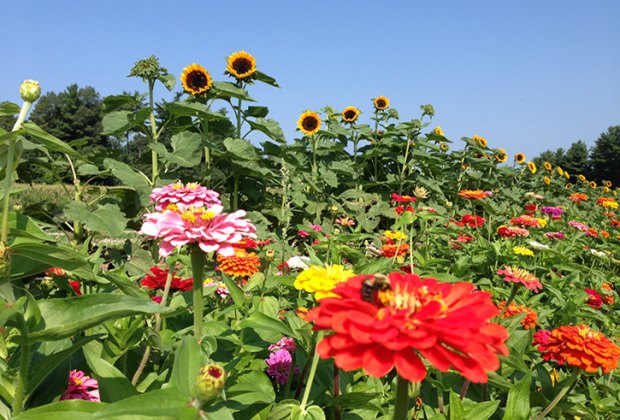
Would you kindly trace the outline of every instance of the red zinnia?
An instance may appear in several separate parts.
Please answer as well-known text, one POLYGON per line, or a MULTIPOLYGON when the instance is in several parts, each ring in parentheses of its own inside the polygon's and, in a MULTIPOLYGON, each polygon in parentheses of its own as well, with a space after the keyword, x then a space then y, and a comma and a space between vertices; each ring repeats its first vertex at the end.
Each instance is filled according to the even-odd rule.
POLYGON ((559 363, 577 367, 590 373, 597 373, 599 366, 605 374, 616 369, 620 358, 620 347, 599 332, 593 331, 588 326, 580 325, 576 326, 562 326, 551 331, 543 330, 534 334, 534 344, 543 353, 543 357, 546 361, 553 359, 559 363))
POLYGON ((396 207, 395 208, 395 212, 399 215, 406 211, 409 212, 413 213, 414 211, 414 210, 413 206, 409 205, 406 206, 406 209, 404 205, 400 205, 396 207))
POLYGON ((477 215, 468 214, 466 214, 461 217, 461 222, 470 227, 475 228, 483 226, 486 221, 487 220, 482 217, 477 215))
POLYGON ((497 230, 498 234, 502 237, 509 238, 513 238, 517 236, 525 236, 525 237, 529 236, 529 231, 526 229, 515 227, 506 226, 502 225, 497 230))
POLYGON ((602 307, 603 301, 601 295, 595 290, 586 287, 585 291, 589 296, 586 302, 586 304, 590 306, 595 309, 599 309, 602 307))
POLYGON ((488 381, 487 371, 494 371, 500 367, 498 355, 508 355, 508 350, 504 342, 509 337, 506 328, 488 321, 500 312, 492 302, 490 293, 476 290, 474 284, 463 282, 450 284, 431 279, 423 279, 416 275, 394 272, 388 276, 390 288, 375 291, 372 304, 362 298, 363 283, 374 278, 368 275, 355 276, 335 287, 332 291, 339 296, 322 299, 317 307, 308 314, 308 318, 315 322, 315 330, 333 330, 334 334, 328 336, 318 344, 317 351, 322 358, 334 357, 336 366, 346 371, 362 368, 371 376, 383 377, 395 367, 399 375, 412 382, 420 382, 425 378, 427 370, 420 356, 424 357, 430 364, 444 373, 452 367, 470 381, 479 383, 488 381))
POLYGON ((410 196, 406 195, 402 196, 398 194, 394 193, 392 193, 391 198, 391 200, 396 202, 403 203, 415 202, 417 198, 410 196))
MULTIPOLYGON (((168 271, 155 266, 150 269, 150 274, 147 274, 141 282, 141 286, 145 286, 151 289, 159 289, 163 290, 167 281, 168 271)), ((171 291, 179 290, 185 292, 192 289, 193 278, 183 279, 173 273, 170 288, 171 291)))

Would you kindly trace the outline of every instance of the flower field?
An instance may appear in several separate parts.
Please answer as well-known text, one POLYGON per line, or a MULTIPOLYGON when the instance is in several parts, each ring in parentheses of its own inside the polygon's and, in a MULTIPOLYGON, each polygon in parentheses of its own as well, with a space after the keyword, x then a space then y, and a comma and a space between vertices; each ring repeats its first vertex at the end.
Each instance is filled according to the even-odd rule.
POLYGON ((620 218, 616 187, 606 180, 590 180, 547 163, 540 168, 521 153, 510 156, 494 141, 473 133, 458 140, 433 123, 433 105, 421 105, 419 116, 402 118, 385 95, 342 109, 300 110, 297 139, 287 141, 278 122, 268 117, 270 110, 251 95, 255 83, 279 87, 275 79, 261 70, 260 60, 243 51, 233 53, 217 72, 226 75, 220 82, 198 63, 169 72, 154 56, 138 61, 129 74, 144 81, 146 107, 139 107, 135 95, 116 95, 105 98, 104 134, 128 141, 138 134, 148 137, 145 172, 109 155, 87 157, 26 119, 42 89, 30 79, 20 86, 23 104, 0 105, 0 116, 19 115, 13 131, 0 130, 0 157, 3 199, 0 254, 0 417, 22 419, 61 418, 282 419, 615 419, 620 417, 618 293, 620 274, 620 218), (16 172, 23 152, 35 150, 52 158, 58 167, 70 168, 73 177, 60 211, 48 212, 20 203, 16 172), (180 84, 183 93, 157 103, 154 98, 180 84), (201 179, 186 176, 200 167, 201 179))

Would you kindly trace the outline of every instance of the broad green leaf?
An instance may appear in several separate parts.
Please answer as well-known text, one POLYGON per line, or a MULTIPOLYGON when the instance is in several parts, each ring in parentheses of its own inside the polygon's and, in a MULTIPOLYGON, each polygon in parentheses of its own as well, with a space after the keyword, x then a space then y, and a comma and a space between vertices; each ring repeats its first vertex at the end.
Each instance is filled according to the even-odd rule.
POLYGON ((29 237, 31 238, 51 242, 56 240, 47 234, 43 229, 41 229, 34 219, 21 213, 9 212, 8 226, 9 230, 9 236, 16 236, 29 237))
POLYGON ((68 247, 60 245, 50 245, 32 241, 22 240, 11 245, 12 260, 11 269, 11 279, 18 279, 40 273, 49 268, 56 266, 71 272, 80 277, 91 280, 95 280, 91 265, 85 260, 83 255, 68 247))
POLYGON ((245 110, 245 115, 248 117, 260 118, 264 118, 268 115, 269 111, 268 107, 262 106, 250 106, 245 110))
POLYGON ((498 399, 494 401, 490 401, 480 402, 472 405, 468 405, 465 409, 465 418, 468 420, 488 420, 495 412, 499 406, 500 402, 498 399))
POLYGON ((530 389, 532 377, 531 373, 527 373, 520 381, 515 384, 508 394, 508 399, 506 405, 506 409, 502 420, 526 420, 529 418, 530 406, 530 389))
POLYGON ((280 143, 285 143, 286 141, 284 136, 284 132, 276 120, 270 119, 258 118, 254 121, 249 120, 248 123, 253 130, 257 130, 265 134, 270 138, 280 143))
POLYGON ((170 310, 149 300, 144 300, 130 296, 107 294, 101 293, 63 299, 49 299, 40 301, 39 306, 44 323, 43 330, 31 332, 27 337, 28 342, 56 340, 70 336, 103 322, 132 315, 145 314, 165 313, 170 310))
POLYGON ((64 153, 74 158, 80 159, 84 159, 82 155, 61 140, 50 134, 44 131, 34 123, 29 122, 22 125, 23 129, 33 138, 46 147, 50 151, 64 153))
POLYGON ((215 97, 224 99, 233 98, 241 99, 246 101, 255 102, 249 95, 246 90, 237 87, 233 84, 228 82, 221 82, 215 81, 209 94, 213 94, 215 97))
POLYGON ((21 107, 16 104, 9 102, 5 102, 0 104, 0 117, 13 116, 20 113, 21 107))
POLYGON ((140 98, 132 95, 111 95, 103 98, 103 110, 105 113, 109 113, 123 107, 134 109, 141 106, 141 102, 140 98))
POLYGON ((240 308, 244 306, 244 293, 237 284, 237 283, 232 280, 228 275, 224 274, 222 276, 222 280, 225 284, 235 304, 240 308))
POLYGON ((100 233, 107 234, 111 236, 118 236, 122 234, 126 228, 128 220, 120 210, 116 204, 109 203, 102 206, 98 206, 94 211, 89 209, 85 202, 77 201, 72 201, 65 210, 65 215, 68 219, 82 223, 87 230, 100 233))
POLYGON ((169 90, 167 91, 171 91, 173 90, 177 80, 176 79, 175 75, 167 73, 160 75, 157 79, 169 90))
POLYGON ((117 178, 124 184, 134 189, 140 197, 141 204, 145 206, 149 204, 150 200, 149 196, 152 189, 149 178, 141 172, 137 172, 128 165, 124 163, 109 158, 104 160, 104 167, 110 171, 117 178))
POLYGON ((275 401, 275 393, 271 381, 263 371, 253 371, 238 377, 238 382, 227 389, 226 392, 227 398, 244 405, 250 405, 260 403, 271 403, 275 401))
POLYGON ((278 336, 283 335, 291 337, 295 335, 294 333, 286 323, 281 320, 271 317, 260 312, 255 312, 241 322, 241 326, 245 328, 252 328, 259 336, 267 341, 273 341, 266 338, 273 339, 275 336, 276 342, 280 337, 278 336))
POLYGON ((223 143, 227 151, 236 158, 243 160, 258 160, 259 158, 256 148, 246 140, 231 138, 226 138, 223 143))
POLYGON ((144 122, 150 115, 150 108, 145 108, 136 112, 122 111, 115 111, 105 115, 102 121, 103 129, 102 135, 112 135, 122 133, 136 128, 140 128, 143 126, 144 122))
POLYGON ((178 116, 184 116, 197 117, 201 119, 211 120, 214 119, 226 119, 226 116, 216 112, 212 112, 207 106, 201 103, 177 102, 173 102, 166 105, 166 109, 172 114, 178 116))
POLYGON ((74 399, 56 402, 42 406, 30 409, 13 418, 15 420, 40 420, 63 419, 73 419, 86 420, 95 419, 94 414, 107 407, 107 403, 96 402, 92 402, 74 399))
POLYGON ((126 419, 154 419, 189 420, 194 420, 198 417, 198 413, 190 398, 182 394, 175 388, 168 388, 148 392, 113 403, 108 405, 96 415, 95 419, 117 419, 121 418, 126 419))
POLYGON ((81 164, 77 169, 77 171, 78 175, 87 176, 97 175, 103 173, 103 171, 100 171, 98 167, 92 164, 81 164))
POLYGON ((257 70, 254 74, 255 79, 262 82, 275 87, 280 87, 276 80, 272 77, 262 72, 257 70))
POLYGON ((267 418, 269 420, 290 420, 292 411, 294 407, 299 407, 300 402, 297 400, 290 399, 281 401, 273 407, 267 418))
POLYGON ((172 162, 177 164, 180 166, 190 168, 199 164, 202 159, 201 138, 199 134, 185 131, 171 137, 171 143, 174 152, 167 158, 172 162))
POLYGON ((307 407, 306 407, 305 411, 301 411, 301 407, 297 406, 292 407, 291 414, 291 420, 325 420, 325 415, 323 410, 320 406, 312 405, 307 407))
POLYGON ((451 390, 449 398, 449 420, 465 420, 466 418, 464 409, 461 401, 458 394, 451 390))
POLYGON ((150 298, 147 292, 140 288, 136 282, 131 280, 128 278, 118 274, 107 272, 102 276, 115 285, 121 291, 126 295, 131 296, 145 300, 150 298))
POLYGON ((107 402, 115 402, 138 394, 138 392, 122 372, 114 366, 100 357, 100 343, 90 343, 84 346, 83 352, 87 362, 99 385, 99 389, 102 401, 107 402))
POLYGON ((174 386, 184 395, 191 397, 195 396, 195 383, 200 369, 203 363, 203 358, 202 351, 194 336, 185 335, 175 354, 174 362, 170 384, 174 386))

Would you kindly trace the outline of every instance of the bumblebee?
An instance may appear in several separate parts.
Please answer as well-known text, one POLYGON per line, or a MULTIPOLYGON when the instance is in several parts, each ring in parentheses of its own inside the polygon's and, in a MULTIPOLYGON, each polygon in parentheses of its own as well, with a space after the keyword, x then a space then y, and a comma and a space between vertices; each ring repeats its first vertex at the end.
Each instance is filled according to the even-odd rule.
POLYGON ((392 289, 389 278, 387 276, 380 274, 374 274, 373 276, 364 280, 362 284, 361 293, 361 299, 372 304, 377 303, 377 293, 382 292, 391 291, 392 289))

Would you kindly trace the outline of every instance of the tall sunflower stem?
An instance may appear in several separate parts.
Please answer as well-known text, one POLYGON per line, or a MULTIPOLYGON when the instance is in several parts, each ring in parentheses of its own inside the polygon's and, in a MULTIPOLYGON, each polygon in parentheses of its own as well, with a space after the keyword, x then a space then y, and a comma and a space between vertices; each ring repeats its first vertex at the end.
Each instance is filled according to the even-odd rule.
POLYGON ((577 382, 580 375, 580 371, 579 368, 574 368, 571 376, 565 385, 551 402, 534 420, 541 420, 565 397, 574 386, 577 382))
POLYGON ((200 248, 194 247, 191 252, 191 261, 193 280, 193 300, 194 322, 194 335, 199 344, 202 339, 203 311, 204 311, 203 296, 203 284, 205 267, 207 256, 200 248))
POLYGON ((409 396, 409 381, 398 374, 397 379, 397 383, 395 404, 393 420, 405 420, 407 419, 409 396))
POLYGON ((405 172, 407 168, 408 164, 407 162, 410 148, 412 140, 411 141, 410 134, 412 133, 408 133, 407 138, 407 143, 404 158, 403 164, 400 176, 399 194, 402 194, 404 183, 405 172))
MULTIPOLYGON (((305 413, 305 408, 308 401, 314 378, 317 369, 319 358, 319 353, 315 347, 315 350, 312 361, 309 374, 304 393, 300 406, 301 414, 305 413)), ((316 347, 318 347, 318 345, 323 338, 324 334, 324 331, 319 331, 317 335, 316 342, 316 347)))
MULTIPOLYGON (((151 134, 153 143, 156 144, 158 139, 158 135, 155 118, 154 109, 154 88, 155 80, 149 80, 149 98, 150 112, 149 117, 151 128, 151 134)), ((152 149, 152 185, 154 186, 157 180, 158 174, 158 155, 156 151, 152 149)))

